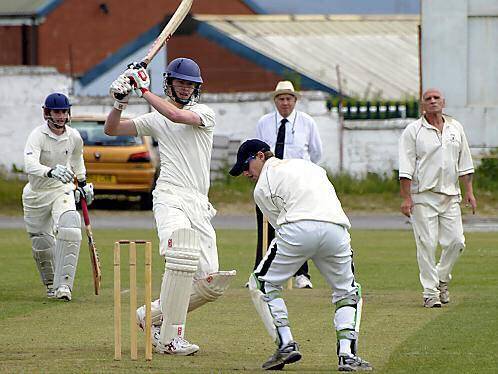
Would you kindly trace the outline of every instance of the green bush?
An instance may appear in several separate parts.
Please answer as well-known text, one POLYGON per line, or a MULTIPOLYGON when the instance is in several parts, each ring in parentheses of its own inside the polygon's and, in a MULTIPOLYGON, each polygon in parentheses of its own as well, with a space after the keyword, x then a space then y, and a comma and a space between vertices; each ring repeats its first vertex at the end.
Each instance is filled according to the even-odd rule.
POLYGON ((399 193, 399 184, 396 170, 390 177, 385 174, 381 175, 374 173, 369 173, 363 178, 357 178, 345 173, 333 175, 329 174, 329 178, 339 194, 362 194, 399 193))
POLYGON ((229 176, 228 169, 223 172, 224 178, 214 181, 211 185, 209 193, 209 199, 215 206, 221 203, 229 204, 245 202, 249 202, 252 201, 254 183, 243 176, 235 177, 229 176))
POLYGON ((480 165, 476 168, 475 173, 474 180, 475 188, 482 190, 493 192, 498 192, 498 149, 493 149, 489 154, 489 155, 482 159, 480 165))
POLYGON ((0 208, 3 212, 20 211, 22 208, 22 190, 26 182, 15 179, 8 179, 3 175, 0 174, 0 208))

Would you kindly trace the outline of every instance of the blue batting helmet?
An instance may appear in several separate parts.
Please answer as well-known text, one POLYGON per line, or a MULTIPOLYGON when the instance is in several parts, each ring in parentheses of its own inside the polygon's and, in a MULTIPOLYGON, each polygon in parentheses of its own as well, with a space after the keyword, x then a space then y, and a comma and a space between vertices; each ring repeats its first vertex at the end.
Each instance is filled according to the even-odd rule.
POLYGON ((49 95, 48 95, 45 101, 44 105, 44 109, 55 110, 65 110, 63 109, 69 110, 71 106, 68 97, 61 93, 53 93, 49 95))
POLYGON ((193 82, 198 83, 203 83, 201 75, 200 69, 196 62, 188 58, 177 58, 170 62, 167 67, 166 74, 165 74, 167 78, 174 78, 193 82))

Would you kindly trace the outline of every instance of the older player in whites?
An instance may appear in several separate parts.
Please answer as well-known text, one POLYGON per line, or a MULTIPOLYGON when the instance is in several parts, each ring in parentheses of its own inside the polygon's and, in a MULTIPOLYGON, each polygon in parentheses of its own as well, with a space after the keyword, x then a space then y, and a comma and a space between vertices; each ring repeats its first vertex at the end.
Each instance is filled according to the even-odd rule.
MULTIPOLYGON (((105 132, 109 135, 153 136, 158 140, 161 165, 160 172, 153 195, 153 210, 160 241, 160 253, 166 259, 160 298, 152 303, 152 318, 155 329, 153 340, 156 352, 167 354, 189 355, 198 351, 199 347, 184 338, 187 311, 191 311, 210 301, 214 301, 222 295, 235 271, 219 271, 216 235, 210 219, 217 213, 208 200, 211 155, 215 122, 215 114, 208 106, 198 103, 202 79, 199 67, 192 59, 180 58, 171 61, 164 76, 163 86, 167 99, 162 98, 149 91, 150 80, 146 71, 140 67, 128 69, 111 84, 110 95, 117 100, 106 121, 105 132), (133 91, 157 110, 127 121, 121 119, 121 112, 125 109, 130 95, 133 91)), ((137 322, 143 329, 145 317, 145 305, 137 309, 137 322)))
POLYGON ((249 287, 253 302, 268 332, 277 346, 276 352, 261 366, 266 370, 280 370, 286 365, 300 360, 302 356, 291 332, 287 309, 281 294, 282 286, 297 270, 306 261, 311 259, 332 289, 332 301, 335 305, 335 316, 334 321, 337 335, 338 371, 367 371, 372 369, 369 363, 357 356, 357 344, 361 315, 362 300, 360 285, 355 281, 349 232, 350 223, 341 206, 334 189, 327 177, 325 170, 309 161, 298 159, 277 159, 270 150, 269 144, 256 139, 245 141, 239 148, 236 163, 230 171, 230 175, 237 176, 242 174, 255 182, 254 197, 255 202, 275 229, 276 237, 271 243, 265 256, 249 279, 249 287))
POLYGON ((86 183, 86 171, 83 159, 83 141, 78 131, 66 125, 70 122, 70 109, 71 105, 66 95, 59 93, 54 93, 47 96, 43 108, 43 113, 46 123, 35 128, 30 134, 25 145, 24 156, 25 170, 28 176, 28 182, 24 188, 22 197, 25 225, 32 243, 32 253, 48 297, 71 301, 81 241, 81 221, 75 205, 83 195, 89 205, 93 199, 93 185, 86 183), (74 179, 76 175, 78 186, 75 193, 74 179))
POLYGON ((399 146, 399 171, 401 195, 403 199, 400 209, 402 213, 411 218, 416 243, 420 282, 423 288, 423 305, 427 308, 437 308, 450 302, 448 284, 452 278, 451 271, 465 247, 460 205, 462 198, 459 184, 460 180, 465 188, 464 201, 471 206, 474 214, 477 206, 473 192, 472 181, 474 168, 470 151, 463 127, 458 121, 442 113, 445 103, 443 94, 438 89, 429 89, 423 94, 422 101, 423 116, 406 127, 401 136, 399 146), (439 261, 436 260, 436 250, 438 242, 442 249, 439 261))

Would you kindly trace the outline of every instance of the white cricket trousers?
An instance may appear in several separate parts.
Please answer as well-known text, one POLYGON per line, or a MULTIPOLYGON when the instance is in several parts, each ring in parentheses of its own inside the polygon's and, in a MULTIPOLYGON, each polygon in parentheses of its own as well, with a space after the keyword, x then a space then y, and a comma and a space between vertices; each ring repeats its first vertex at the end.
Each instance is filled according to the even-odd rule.
MULTIPOLYGON (((274 290, 281 290, 284 283, 295 274, 305 261, 311 259, 332 289, 332 302, 334 303, 347 297, 357 294, 358 289, 354 279, 353 269, 352 252, 350 244, 350 235, 345 227, 333 223, 317 221, 299 221, 282 225, 276 232, 276 237, 272 242, 266 254, 255 271, 258 279, 265 282, 265 293, 269 293, 274 290)), ((277 316, 287 318, 285 308, 285 316, 277 316)))
POLYGON ((199 232, 201 248, 198 269, 194 276, 195 280, 204 278, 209 274, 218 271, 219 267, 216 240, 216 234, 211 222, 216 212, 205 196, 193 190, 169 185, 165 186, 157 186, 153 193, 153 210, 156 223, 159 240, 159 254, 164 257, 168 242, 173 231, 183 228, 190 228, 199 232))
POLYGON ((414 206, 411 219, 417 250, 417 258, 420 274, 420 281, 423 288, 423 298, 439 296, 438 286, 440 281, 448 283, 451 279, 451 272, 457 260, 465 248, 465 241, 462 223, 460 205, 461 195, 450 196, 427 191, 422 193, 412 195, 414 206), (439 242, 441 249, 441 257, 436 265, 436 250, 439 242))
POLYGON ((33 191, 28 183, 24 188, 22 196, 25 226, 28 233, 45 233, 54 235, 57 230, 57 226, 59 218, 64 212, 71 210, 76 210, 73 190, 67 191, 61 188, 55 190, 33 191))

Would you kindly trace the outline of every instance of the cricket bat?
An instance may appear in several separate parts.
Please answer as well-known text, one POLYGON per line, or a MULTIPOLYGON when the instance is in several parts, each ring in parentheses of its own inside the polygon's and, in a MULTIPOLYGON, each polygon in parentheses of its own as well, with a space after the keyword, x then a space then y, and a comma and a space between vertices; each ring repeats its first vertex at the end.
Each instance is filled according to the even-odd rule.
POLYGON ((173 15, 169 21, 160 34, 153 43, 150 49, 146 55, 142 60, 140 64, 145 68, 151 61, 159 51, 168 41, 183 21, 189 12, 192 6, 193 0, 182 0, 182 1, 173 15))
MULTIPOLYGON (((166 44, 173 34, 178 28, 185 18, 189 12, 192 6, 193 0, 182 0, 182 1, 173 15, 157 38, 156 38, 148 52, 142 59, 139 63, 132 63, 128 65, 128 68, 132 68, 138 69, 143 68, 145 69, 162 47, 166 44)), ((122 94, 115 94, 116 99, 121 99, 126 95, 122 94)))
POLYGON ((88 244, 92 269, 94 286, 95 295, 99 295, 100 288, 102 275, 101 272, 100 262, 97 248, 96 248, 89 217, 87 204, 86 200, 82 196, 81 200, 81 204, 85 226, 86 234, 88 238, 88 244))

